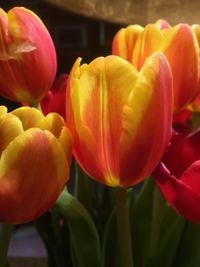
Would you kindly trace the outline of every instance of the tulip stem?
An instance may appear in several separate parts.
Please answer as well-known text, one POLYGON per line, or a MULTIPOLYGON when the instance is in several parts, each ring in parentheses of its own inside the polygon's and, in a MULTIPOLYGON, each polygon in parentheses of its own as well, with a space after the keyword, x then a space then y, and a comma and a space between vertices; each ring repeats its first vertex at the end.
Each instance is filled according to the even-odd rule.
POLYGON ((121 255, 121 266, 126 267, 134 267, 133 263, 132 246, 130 222, 129 210, 128 201, 128 193, 126 188, 122 188, 116 187, 115 190, 116 205, 117 225, 118 233, 119 247, 121 255))
POLYGON ((160 234, 160 225, 161 221, 162 207, 163 201, 162 196, 158 187, 156 186, 154 189, 153 206, 152 222, 151 235, 150 253, 152 254, 158 249, 160 234))
POLYGON ((0 266, 2 267, 6 267, 7 265, 7 254, 10 240, 12 232, 13 226, 14 225, 8 224, 2 224, 4 223, 0 224, 0 266))

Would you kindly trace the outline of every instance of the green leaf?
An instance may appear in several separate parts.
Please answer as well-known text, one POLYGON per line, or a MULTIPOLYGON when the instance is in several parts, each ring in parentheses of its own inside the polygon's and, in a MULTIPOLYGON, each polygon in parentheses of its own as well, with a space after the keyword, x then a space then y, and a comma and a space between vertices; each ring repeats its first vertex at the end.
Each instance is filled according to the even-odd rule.
POLYGON ((38 231, 40 236, 44 243, 46 247, 48 255, 48 263, 49 267, 63 267, 72 266, 72 263, 70 253, 69 234, 68 227, 64 221, 62 226, 60 225, 60 221, 61 217, 59 215, 57 210, 53 209, 52 208, 51 212, 47 212, 37 219, 34 223, 38 231))
MULTIPOLYGON (((171 267, 174 260, 176 256, 177 251, 183 231, 185 220, 174 212, 171 207, 166 204, 163 208, 165 212, 165 214, 162 219, 160 232, 159 239, 159 245, 157 251, 154 251, 154 253, 149 259, 146 265, 146 267, 153 267, 158 266, 167 267, 171 267)), ((182 265, 179 266, 182 267, 182 265)), ((190 266, 189 264, 188 267, 190 266)))
POLYGON ((186 222, 184 230, 180 244, 178 249, 177 256, 172 266, 175 267, 199 267, 200 265, 200 252, 199 254, 200 246, 200 225, 194 224, 190 222, 186 222))
POLYGON ((65 190, 64 190, 58 199, 56 203, 57 208, 65 218, 67 222, 69 227, 70 237, 71 249, 74 265, 74 266, 79 267, 93 267, 93 266, 97 267, 101 266, 101 255, 100 244, 98 234, 94 223, 91 217, 85 207, 74 197, 65 190))

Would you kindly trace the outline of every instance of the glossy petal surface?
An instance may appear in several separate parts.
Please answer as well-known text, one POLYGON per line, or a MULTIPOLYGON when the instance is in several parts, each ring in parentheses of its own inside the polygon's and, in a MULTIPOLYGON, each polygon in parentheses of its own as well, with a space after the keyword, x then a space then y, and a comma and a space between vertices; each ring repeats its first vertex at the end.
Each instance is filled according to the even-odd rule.
POLYGON ((69 166, 71 158, 71 151, 72 147, 71 140, 71 136, 64 124, 62 117, 57 114, 49 114, 46 118, 37 110, 33 108, 23 107, 9 113, 3 114, 0 118, 0 135, 1 139, 0 146, 0 221, 10 223, 24 223, 32 220, 44 213, 55 201, 63 189, 69 177, 69 166))
POLYGON ((130 64, 126 61, 115 56, 101 57, 94 60, 89 65, 85 64, 80 66, 80 59, 76 61, 70 74, 69 79, 67 93, 67 105, 66 117, 67 125, 72 133, 74 148, 74 154, 79 163, 86 172, 92 177, 98 181, 111 186, 130 186, 145 178, 144 175, 152 170, 163 152, 169 140, 171 133, 172 96, 171 87, 171 74, 167 63, 163 55, 156 54, 148 59, 143 69, 139 72, 130 64), (134 161, 136 156, 140 155, 145 159, 151 159, 144 162, 145 166, 137 166, 138 160, 134 161), (144 141, 147 136, 159 139, 158 145, 151 141, 144 141), (156 120, 160 125, 159 129, 152 130, 152 123, 156 120), (161 106, 161 112, 159 113, 155 105, 161 106), (155 148, 156 153, 152 153, 155 148))
POLYGON ((180 179, 178 179, 174 176, 170 174, 168 170, 162 164, 157 167, 153 174, 153 178, 159 187, 164 196, 167 200, 180 215, 191 221, 196 223, 200 223, 200 185, 199 181, 200 175, 200 161, 196 161, 190 166, 180 179))
POLYGON ((1 72, 0 81, 0 94, 5 97, 11 100, 23 102, 30 102, 30 103, 39 101, 44 97, 51 86, 55 76, 56 70, 56 58, 55 49, 49 33, 39 18, 34 13, 27 9, 19 7, 15 7, 6 13, 0 8, 0 74, 1 72))
POLYGON ((154 52, 163 52, 169 63, 172 72, 173 80, 174 104, 174 113, 178 112, 182 109, 194 99, 200 90, 199 67, 199 45, 197 40, 200 35, 199 27, 191 27, 186 24, 181 24, 171 27, 165 20, 161 20, 153 24, 149 24, 144 27, 143 30, 138 31, 139 25, 130 25, 126 28, 120 30, 115 36, 113 40, 113 54, 115 54, 130 61, 139 71, 143 65, 146 58, 150 56, 154 52), (133 45, 127 45, 127 43, 131 43, 133 45), (131 27, 132 31, 129 30, 131 27))

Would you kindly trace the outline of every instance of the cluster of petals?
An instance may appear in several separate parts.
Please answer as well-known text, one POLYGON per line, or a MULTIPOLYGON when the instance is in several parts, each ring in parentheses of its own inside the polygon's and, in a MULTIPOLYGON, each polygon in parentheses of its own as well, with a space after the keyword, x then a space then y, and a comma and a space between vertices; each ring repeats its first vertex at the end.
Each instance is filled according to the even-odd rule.
POLYGON ((99 182, 111 186, 132 186, 143 180, 146 176, 150 174, 157 164, 168 145, 171 135, 172 111, 172 78, 169 66, 164 56, 160 53, 155 53, 145 60, 143 67, 139 71, 129 62, 117 56, 100 57, 87 64, 80 65, 81 58, 77 60, 74 65, 68 79, 67 95, 66 100, 66 122, 73 138, 73 152, 78 162, 87 174, 99 182))
POLYGON ((39 216, 50 208, 64 188, 69 176, 69 167, 71 156, 72 145, 71 140, 71 134, 65 126, 65 123, 62 117, 55 113, 50 113, 45 117, 41 112, 34 108, 26 107, 22 107, 7 114, 7 108, 1 105, 0 110, 0 221, 10 223, 22 223, 30 221, 39 216))
POLYGON ((180 133, 179 134, 175 133, 171 141, 171 144, 168 150, 164 156, 161 163, 157 167, 154 171, 152 175, 155 181, 159 187, 164 196, 167 200, 177 212, 187 219, 196 223, 200 223, 200 155, 200 128, 194 132, 186 136, 180 133))
POLYGON ((117 55, 129 61, 138 69, 142 67, 146 58, 154 52, 162 52, 166 57, 169 63, 172 72, 173 80, 174 108, 174 113, 178 112, 191 103, 200 91, 200 87, 199 56, 200 30, 200 25, 190 26, 186 24, 179 24, 173 27, 172 27, 165 21, 161 20, 153 24, 147 24, 144 28, 138 25, 131 25, 118 31, 113 40, 113 44, 112 48, 113 54, 117 55))
POLYGON ((0 9, 0 95, 11 100, 32 104, 40 103, 43 114, 35 108, 23 107, 8 113, 4 106, 0 106, 0 221, 8 223, 23 223, 33 220, 50 208, 62 191, 69 177, 69 168, 72 150, 77 162, 90 177, 105 185, 127 187, 132 186, 144 180, 150 173, 169 203, 182 215, 189 220, 200 223, 200 129, 191 134, 175 133, 171 139, 173 117, 175 125, 181 125, 185 127, 191 117, 191 111, 200 111, 200 48, 200 25, 178 24, 172 28, 164 19, 143 27, 136 25, 131 25, 118 31, 113 40, 111 56, 97 58, 88 64, 81 64, 80 57, 76 60, 69 75, 62 75, 54 82, 57 67, 55 50, 51 37, 41 20, 30 10, 17 6, 7 13, 0 9))

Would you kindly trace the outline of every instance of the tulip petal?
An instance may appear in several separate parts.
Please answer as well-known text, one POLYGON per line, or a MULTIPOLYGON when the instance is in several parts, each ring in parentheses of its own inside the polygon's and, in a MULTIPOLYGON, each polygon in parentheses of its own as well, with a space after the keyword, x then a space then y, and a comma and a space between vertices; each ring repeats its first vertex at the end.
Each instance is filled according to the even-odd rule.
POLYGON ((58 78, 54 83, 52 87, 49 91, 47 96, 42 100, 40 104, 42 109, 43 114, 46 115, 51 112, 55 112, 59 114, 64 118, 65 118, 65 107, 66 91, 68 75, 67 74, 63 74, 58 77, 58 78))
POLYGON ((159 53, 155 53, 146 60, 145 64, 141 70, 139 78, 133 91, 130 95, 123 111, 123 126, 124 130, 120 142, 121 149, 120 154, 121 159, 120 164, 121 168, 120 169, 121 185, 128 186, 138 183, 153 170, 167 147, 171 136, 172 110, 172 94, 171 73, 165 57, 159 53), (138 152, 140 155, 138 158, 138 152))
POLYGON ((193 164, 184 175, 186 175, 180 178, 182 179, 178 179, 171 175, 170 174, 163 164, 159 165, 153 173, 153 177, 156 183, 160 189, 162 193, 167 200, 173 207, 178 213, 187 219, 195 223, 200 223, 200 189, 199 185, 200 175, 200 161, 193 164), (198 183, 198 185, 192 181, 194 175, 194 181, 198 183))
POLYGON ((199 160, 197 161, 196 161, 185 171, 181 177, 181 179, 183 182, 184 183, 192 189, 195 193, 200 195, 200 160, 199 160))
POLYGON ((45 130, 49 130, 52 133, 58 138, 60 136, 62 128, 66 125, 65 124, 64 119, 59 115, 56 113, 49 113, 42 121, 39 125, 38 127, 41 129, 45 130))
POLYGON ((198 130, 194 132, 187 136, 180 134, 175 133, 171 141, 169 148, 165 154, 162 159, 166 166, 170 171, 174 175, 178 178, 180 178, 186 169, 195 161, 199 159, 200 159, 200 129, 198 129, 198 130), (177 161, 178 158, 178 163, 177 161))
POLYGON ((198 70, 199 58, 199 49, 197 41, 191 29, 188 25, 184 24, 179 24, 165 32, 165 42, 163 42, 163 46, 161 49, 167 58, 169 62, 171 69, 173 77, 174 97, 174 110, 177 111, 187 105, 197 94, 199 90, 198 82, 199 76, 198 70))
POLYGON ((7 112, 7 108, 4 106, 0 106, 0 117, 6 114, 7 112))
POLYGON ((68 178, 69 169, 63 149, 56 138, 48 131, 44 131, 34 128, 26 131, 14 139, 7 147, 2 154, 0 162, 0 221, 5 222, 20 223, 30 221, 44 213, 55 201, 58 196, 61 192, 68 178))
POLYGON ((160 19, 158 21, 157 20, 155 24, 158 28, 158 29, 162 30, 165 29, 170 28, 170 25, 169 24, 166 20, 160 19))
POLYGON ((131 62, 138 70, 140 70, 144 64, 145 61, 147 57, 149 57, 152 53, 157 52, 161 52, 160 46, 163 41, 163 35, 161 31, 159 30, 157 26, 153 24, 150 24, 146 26, 143 31, 138 38, 134 48, 133 54, 131 62))
POLYGON ((38 126, 41 122, 45 118, 41 112, 35 108, 25 107, 21 107, 17 109, 16 109, 10 113, 12 114, 19 118, 22 123, 24 131, 25 130, 26 130, 33 127, 38 127, 38 126))
POLYGON ((65 127, 63 127, 59 137, 58 140, 63 149, 66 154, 66 157, 70 165, 72 154, 72 138, 71 134, 67 128, 65 127))
POLYGON ((112 47, 112 54, 117 55, 118 55, 124 59, 125 59, 131 62, 132 60, 132 56, 133 56, 132 52, 134 48, 136 42, 138 38, 142 32, 144 28, 138 25, 130 25, 126 28, 122 28, 122 29, 118 31, 113 40, 112 47))
POLYGON ((12 140, 23 132, 23 127, 21 121, 15 116, 11 114, 5 114, 5 115, 0 117, 0 156, 4 150, 7 146, 12 140))

